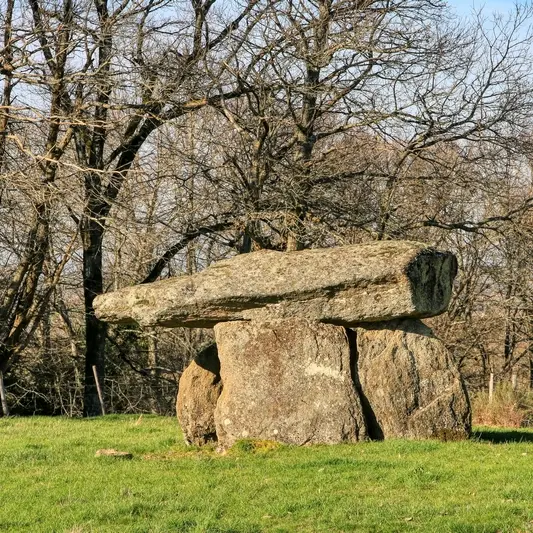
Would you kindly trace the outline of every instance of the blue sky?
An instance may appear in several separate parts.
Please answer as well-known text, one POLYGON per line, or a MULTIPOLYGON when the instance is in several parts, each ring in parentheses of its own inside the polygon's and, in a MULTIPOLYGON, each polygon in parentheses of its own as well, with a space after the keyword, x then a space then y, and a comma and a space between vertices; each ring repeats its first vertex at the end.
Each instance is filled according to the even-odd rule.
MULTIPOLYGON (((448 0, 448 3, 452 6, 462 15, 467 15, 472 12, 472 8, 478 9, 484 6, 484 10, 488 13, 496 11, 506 13, 515 4, 515 0, 448 0)), ((520 0, 519 3, 524 3, 524 1, 520 0)))

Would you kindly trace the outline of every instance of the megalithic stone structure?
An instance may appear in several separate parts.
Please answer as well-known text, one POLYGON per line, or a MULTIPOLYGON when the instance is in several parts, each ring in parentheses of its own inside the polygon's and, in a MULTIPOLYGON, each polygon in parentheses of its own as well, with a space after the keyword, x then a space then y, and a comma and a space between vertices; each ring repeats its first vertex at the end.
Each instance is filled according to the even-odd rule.
POLYGON ((400 240, 294 252, 259 251, 216 263, 201 273, 123 289, 94 299, 97 317, 110 322, 173 327, 214 327, 217 347, 200 353, 181 377, 176 408, 187 442, 200 445, 217 439, 224 448, 243 438, 269 439, 296 444, 351 442, 371 438, 467 438, 471 429, 470 403, 461 376, 445 346, 419 319, 444 313, 448 305, 457 268, 454 256, 419 243, 400 240))

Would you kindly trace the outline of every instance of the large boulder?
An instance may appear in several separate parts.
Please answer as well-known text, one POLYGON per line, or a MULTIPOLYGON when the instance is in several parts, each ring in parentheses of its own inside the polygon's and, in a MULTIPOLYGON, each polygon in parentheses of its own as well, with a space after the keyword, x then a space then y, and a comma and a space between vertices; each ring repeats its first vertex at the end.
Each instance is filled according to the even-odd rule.
POLYGON ((217 346, 213 343, 201 351, 187 367, 180 378, 176 406, 178 419, 184 435, 185 441, 189 444, 200 446, 217 440, 214 416, 215 407, 222 390, 222 383, 220 377, 220 364, 217 354, 217 346))
POLYGON ((219 443, 225 447, 230 446, 237 440, 245 438, 273 440, 293 444, 354 442, 366 438, 366 429, 360 401, 355 387, 349 340, 344 328, 301 319, 287 319, 268 322, 222 323, 214 327, 221 367, 221 376, 224 386, 215 411, 215 419, 219 443))
POLYGON ((339 325, 350 326, 362 322, 387 320, 403 317, 426 317, 441 314, 449 303, 452 284, 457 267, 453 254, 437 251, 420 243, 401 241, 383 241, 369 244, 289 252, 261 251, 242 255, 216 263, 200 273, 127 288, 97 297, 94 302, 96 314, 101 320, 118 323, 138 323, 145 326, 190 327, 211 327, 220 322, 244 320, 264 320, 296 317, 339 325))
POLYGON ((451 355, 442 342, 434 336, 433 331, 418 320, 402 320, 361 326, 355 329, 358 370, 369 433, 372 438, 410 438, 414 439, 435 438, 450 440, 467 438, 471 430, 471 416, 469 400, 460 374, 451 355))

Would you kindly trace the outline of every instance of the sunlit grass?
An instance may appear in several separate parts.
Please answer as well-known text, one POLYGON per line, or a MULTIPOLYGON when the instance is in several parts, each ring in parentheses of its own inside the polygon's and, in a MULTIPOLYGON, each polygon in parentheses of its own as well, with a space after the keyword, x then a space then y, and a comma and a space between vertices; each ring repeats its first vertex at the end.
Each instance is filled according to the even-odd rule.
POLYGON ((25 532, 258 532, 363 532, 394 531, 462 532, 533 531, 533 432, 524 430, 504 431, 489 430, 478 432, 471 441, 455 443, 394 441, 304 448, 243 443, 222 457, 212 449, 200 450, 185 447, 174 419, 154 417, 111 416, 97 419, 28 418, 0 419, 0 531, 25 532), (133 461, 93 456, 98 448, 113 448, 134 453, 133 461))

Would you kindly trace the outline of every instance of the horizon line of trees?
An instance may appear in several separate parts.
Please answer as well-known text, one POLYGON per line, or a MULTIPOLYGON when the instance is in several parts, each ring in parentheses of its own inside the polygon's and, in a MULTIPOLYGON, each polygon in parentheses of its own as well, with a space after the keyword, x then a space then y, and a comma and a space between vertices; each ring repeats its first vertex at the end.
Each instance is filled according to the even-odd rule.
POLYGON ((95 375, 100 379, 110 411, 170 411, 182 368, 210 338, 209 331, 143 329, 109 326, 95 319, 93 301, 96 295, 122 286, 200 270, 222 258, 259 249, 290 250, 389 239, 421 240, 456 253, 461 268, 449 313, 431 321, 454 354, 472 391, 486 387, 490 373, 533 389, 533 141, 533 4, 517 3, 508 13, 487 18, 482 11, 467 20, 459 18, 443 0, 0 0, 0 391, 7 391, 2 411, 96 416, 101 412, 95 375))

